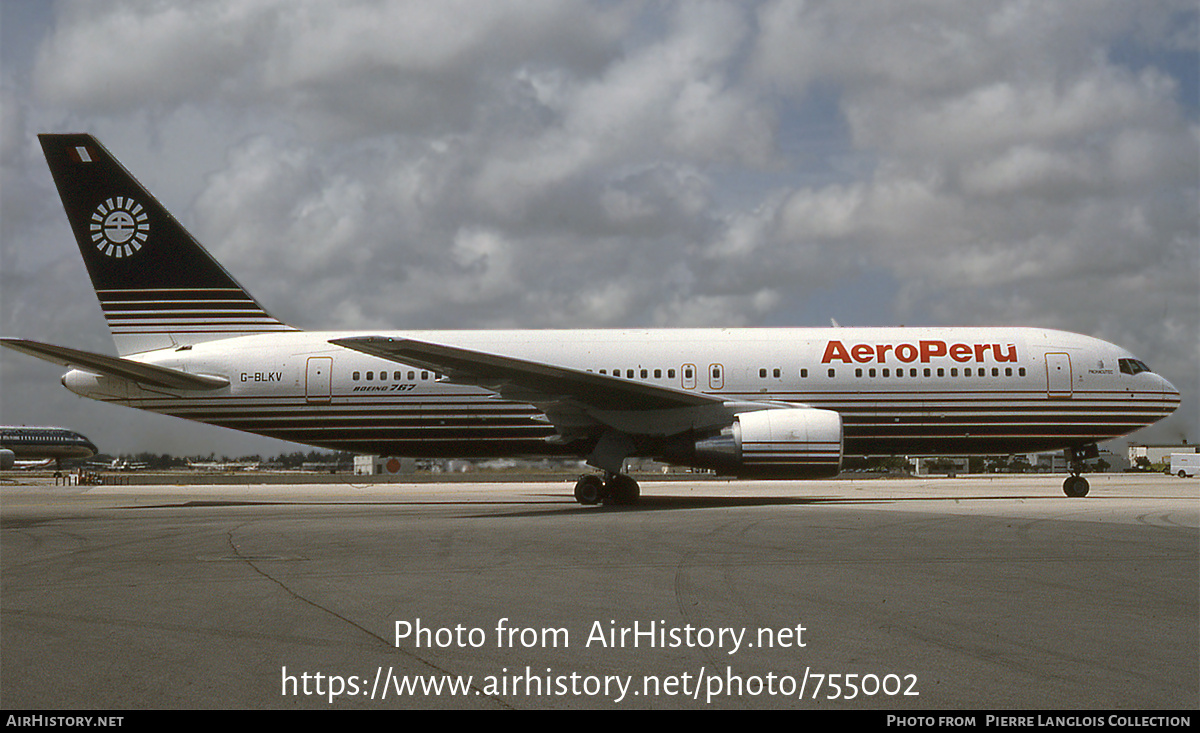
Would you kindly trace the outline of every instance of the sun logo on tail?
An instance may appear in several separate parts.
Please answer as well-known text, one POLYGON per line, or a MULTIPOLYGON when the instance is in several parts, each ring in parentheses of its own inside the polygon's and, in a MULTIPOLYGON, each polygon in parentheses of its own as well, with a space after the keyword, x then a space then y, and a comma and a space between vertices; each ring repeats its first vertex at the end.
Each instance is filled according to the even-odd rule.
POLYGON ((139 250, 146 242, 149 229, 148 217, 141 204, 128 197, 117 196, 109 198, 98 206, 91 216, 91 237, 97 249, 106 256, 118 258, 129 257, 139 250))

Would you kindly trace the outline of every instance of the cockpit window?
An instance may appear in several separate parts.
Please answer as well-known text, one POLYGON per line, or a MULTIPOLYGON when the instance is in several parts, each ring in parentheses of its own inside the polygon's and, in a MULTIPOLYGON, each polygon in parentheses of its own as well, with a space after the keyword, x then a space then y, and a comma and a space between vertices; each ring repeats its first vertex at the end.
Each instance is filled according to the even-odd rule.
POLYGON ((1119 359, 1120 371, 1125 374, 1134 375, 1143 372, 1151 372, 1152 370, 1144 363, 1139 360, 1128 358, 1119 359))

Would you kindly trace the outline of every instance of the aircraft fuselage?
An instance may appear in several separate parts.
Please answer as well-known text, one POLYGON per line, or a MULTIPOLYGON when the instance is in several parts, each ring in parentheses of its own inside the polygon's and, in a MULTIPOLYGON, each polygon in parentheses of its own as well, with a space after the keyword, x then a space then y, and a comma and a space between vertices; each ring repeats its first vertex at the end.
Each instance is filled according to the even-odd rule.
MULTIPOLYGON (((1097 339, 1060 331, 1026 328, 825 328, 821 329, 716 329, 385 332, 379 336, 435 342, 741 402, 782 403, 833 410, 842 416, 844 455, 998 454, 1057 449, 1115 438, 1157 421, 1178 407, 1179 393, 1155 373, 1121 368, 1134 357, 1122 348, 1097 339)), ((191 373, 225 377, 228 387, 199 393, 142 387, 133 382, 75 370, 64 376, 64 384, 80 395, 253 433, 337 450, 418 457, 489 457, 578 453, 578 449, 552 440, 557 432, 534 405, 498 398, 492 390, 440 380, 433 370, 382 359, 330 344, 331 340, 362 335, 344 332, 289 332, 238 337, 155 351, 130 358, 191 373)))

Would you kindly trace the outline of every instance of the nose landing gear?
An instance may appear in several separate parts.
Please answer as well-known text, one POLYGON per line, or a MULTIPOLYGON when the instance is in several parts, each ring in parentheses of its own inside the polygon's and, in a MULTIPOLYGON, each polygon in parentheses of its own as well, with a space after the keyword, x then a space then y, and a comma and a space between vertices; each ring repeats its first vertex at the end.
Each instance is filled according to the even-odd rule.
POLYGON ((1086 467, 1084 461, 1089 458, 1095 458, 1099 456, 1098 446, 1093 444, 1065 449, 1065 455, 1071 475, 1063 482, 1063 491, 1066 496, 1075 498, 1088 496, 1089 490, 1088 481, 1081 475, 1086 467))
POLYGON ((1064 480, 1063 489, 1066 496, 1076 498, 1086 496, 1089 492, 1089 484, 1087 480, 1081 476, 1073 475, 1064 480))

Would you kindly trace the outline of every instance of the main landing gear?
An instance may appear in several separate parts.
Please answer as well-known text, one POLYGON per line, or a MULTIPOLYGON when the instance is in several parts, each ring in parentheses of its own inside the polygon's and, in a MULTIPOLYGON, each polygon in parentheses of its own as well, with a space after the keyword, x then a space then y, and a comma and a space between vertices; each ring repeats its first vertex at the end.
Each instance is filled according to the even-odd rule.
POLYGON ((1089 485, 1087 480, 1081 475, 1086 467, 1084 463, 1085 459, 1098 457, 1099 453, 1097 444, 1091 444, 1075 448, 1069 448, 1064 451, 1071 475, 1063 482, 1063 491, 1067 497, 1085 497, 1089 492, 1089 485))
POLYGON ((604 479, 594 474, 589 474, 581 476, 575 486, 574 495, 578 502, 585 505, 594 505, 602 502, 606 504, 619 505, 629 505, 636 504, 640 496, 640 488, 637 482, 629 476, 622 474, 615 474, 606 472, 604 479))

